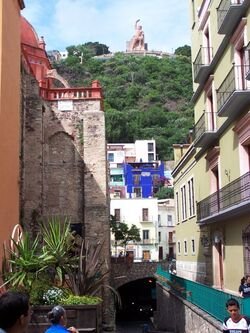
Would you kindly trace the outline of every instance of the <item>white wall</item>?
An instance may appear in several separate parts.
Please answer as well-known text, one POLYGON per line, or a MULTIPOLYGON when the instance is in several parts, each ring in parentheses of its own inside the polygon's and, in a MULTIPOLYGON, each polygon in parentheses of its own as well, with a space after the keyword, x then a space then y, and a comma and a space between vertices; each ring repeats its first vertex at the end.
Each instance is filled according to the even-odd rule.
MULTIPOLYGON (((143 251, 150 251, 151 260, 158 260, 158 244, 158 210, 157 199, 153 198, 144 199, 142 198, 136 198, 134 199, 111 199, 110 206, 110 214, 115 216, 115 209, 120 209, 121 222, 127 223, 129 227, 134 223, 140 230, 140 234, 141 240, 140 244, 131 244, 127 246, 127 250, 133 250, 135 258, 143 258, 143 251), (143 230, 149 230, 149 244, 141 244, 143 239, 143 230), (148 208, 148 222, 143 222, 142 216, 143 216, 142 212, 143 208, 148 208)), ((115 254, 115 250, 113 246, 112 253, 115 254)))

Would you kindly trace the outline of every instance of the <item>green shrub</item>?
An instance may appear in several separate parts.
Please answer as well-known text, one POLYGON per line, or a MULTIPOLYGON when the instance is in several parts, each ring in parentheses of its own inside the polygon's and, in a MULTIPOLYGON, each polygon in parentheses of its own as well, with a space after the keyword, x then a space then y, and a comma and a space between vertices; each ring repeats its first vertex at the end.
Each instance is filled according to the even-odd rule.
POLYGON ((63 305, 93 305, 98 304, 102 302, 102 300, 100 297, 94 296, 82 296, 70 295, 60 300, 60 304, 63 305))

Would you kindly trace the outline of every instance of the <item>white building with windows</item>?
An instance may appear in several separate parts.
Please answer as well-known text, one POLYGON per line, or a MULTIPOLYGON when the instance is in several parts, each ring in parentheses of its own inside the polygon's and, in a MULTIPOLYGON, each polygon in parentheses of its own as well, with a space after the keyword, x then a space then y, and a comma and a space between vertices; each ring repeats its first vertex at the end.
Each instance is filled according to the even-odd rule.
POLYGON ((116 246, 113 235, 111 238, 111 246, 112 256, 118 256, 120 251, 132 252, 135 260, 156 261, 159 259, 158 242, 159 244, 158 233, 158 200, 155 198, 150 198, 144 199, 140 198, 128 199, 117 199, 113 198, 110 203, 110 211, 111 215, 115 216, 117 222, 125 222, 130 228, 134 223, 140 230, 141 241, 136 243, 130 242, 125 249, 116 246))
POLYGON ((159 260, 166 259, 171 259, 176 257, 175 224, 175 214, 174 199, 162 199, 158 201, 158 244, 159 260))

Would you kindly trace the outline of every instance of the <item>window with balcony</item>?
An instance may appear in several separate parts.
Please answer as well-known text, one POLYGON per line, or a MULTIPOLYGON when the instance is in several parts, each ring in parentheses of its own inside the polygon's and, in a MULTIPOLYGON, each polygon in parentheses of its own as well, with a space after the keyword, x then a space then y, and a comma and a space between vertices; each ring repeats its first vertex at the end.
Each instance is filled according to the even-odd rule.
POLYGON ((141 175, 135 174, 137 175, 133 175, 133 181, 134 185, 139 185, 141 180, 141 175))
POLYGON ((148 221, 149 219, 148 208, 144 208, 143 207, 142 212, 143 221, 148 221))
POLYGON ((121 220, 121 214, 120 209, 114 209, 114 213, 115 219, 116 222, 120 222, 121 220))
POLYGON ((142 194, 141 187, 134 187, 133 190, 134 193, 136 198, 141 198, 142 194))
POLYGON ((188 185, 188 191, 189 207, 189 217, 191 217, 195 215, 195 207, 194 190, 194 179, 192 178, 190 179, 189 179, 187 183, 188 185))
POLYGON ((158 232, 158 241, 160 244, 161 240, 161 232, 158 232))
POLYGON ((187 218, 187 206, 186 189, 186 185, 183 185, 181 188, 181 209, 182 217, 182 221, 185 221, 187 218))

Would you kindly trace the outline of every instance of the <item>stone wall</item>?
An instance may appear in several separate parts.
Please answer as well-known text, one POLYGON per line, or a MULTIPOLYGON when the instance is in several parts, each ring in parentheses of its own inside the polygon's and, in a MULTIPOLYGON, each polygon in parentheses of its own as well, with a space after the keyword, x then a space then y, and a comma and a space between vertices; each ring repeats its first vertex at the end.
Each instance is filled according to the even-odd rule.
POLYGON ((154 315, 154 323, 158 330, 170 331, 177 333, 217 333, 222 332, 222 323, 212 317, 189 302, 171 293, 168 289, 157 283, 157 310, 154 315))
MULTIPOLYGON (((101 100, 82 99, 62 100, 49 102, 44 100, 40 97, 38 84, 34 77, 23 70, 22 77, 22 122, 21 145, 21 182, 20 186, 21 208, 21 225, 35 237, 39 228, 39 223, 41 219, 45 220, 51 216, 69 217, 72 225, 90 244, 99 242, 103 244, 101 255, 103 263, 103 270, 110 270, 110 240, 109 217, 109 203, 107 175, 105 128, 105 119, 101 100)), ((104 300, 105 316, 104 320, 109 323, 108 313, 114 310, 108 311, 110 302, 108 293, 104 300)), ((110 284, 108 274, 104 284, 110 284)))

